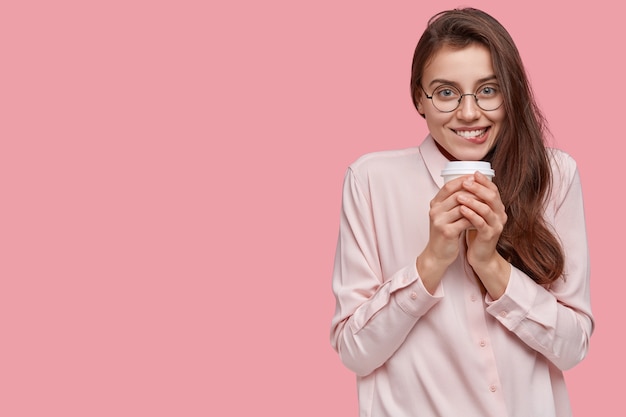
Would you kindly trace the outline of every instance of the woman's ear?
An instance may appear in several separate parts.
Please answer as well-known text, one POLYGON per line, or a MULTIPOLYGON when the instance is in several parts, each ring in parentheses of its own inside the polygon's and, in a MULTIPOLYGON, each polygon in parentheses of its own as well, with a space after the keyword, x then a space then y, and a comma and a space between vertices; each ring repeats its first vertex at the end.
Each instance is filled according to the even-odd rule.
POLYGON ((424 106, 422 103, 422 96, 419 91, 418 89, 416 92, 415 90, 415 107, 417 111, 422 117, 427 118, 424 114, 424 106))
POLYGON ((419 114, 424 118, 425 118, 425 113, 423 109, 422 99, 421 97, 417 97, 416 102, 416 107, 419 114))

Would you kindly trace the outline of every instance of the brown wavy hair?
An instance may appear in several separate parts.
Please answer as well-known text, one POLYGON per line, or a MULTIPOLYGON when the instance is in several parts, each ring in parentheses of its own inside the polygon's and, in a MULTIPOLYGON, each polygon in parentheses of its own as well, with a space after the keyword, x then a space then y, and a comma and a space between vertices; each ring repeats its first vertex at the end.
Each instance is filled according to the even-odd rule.
POLYGON ((431 18, 416 47, 412 63, 411 94, 415 107, 422 91, 420 87, 424 68, 443 45, 461 49, 473 44, 480 44, 489 48, 495 75, 504 95, 504 107, 506 115, 501 131, 494 147, 484 159, 490 161, 497 174, 494 180, 499 189, 508 219, 498 243, 497 251, 516 267, 526 273, 538 284, 548 285, 563 275, 564 265, 564 256, 559 240, 547 225, 543 215, 545 202, 550 190, 552 181, 549 157, 544 140, 548 132, 546 121, 536 102, 518 50, 506 29, 495 19, 483 11, 471 8, 464 8, 440 12, 431 18))

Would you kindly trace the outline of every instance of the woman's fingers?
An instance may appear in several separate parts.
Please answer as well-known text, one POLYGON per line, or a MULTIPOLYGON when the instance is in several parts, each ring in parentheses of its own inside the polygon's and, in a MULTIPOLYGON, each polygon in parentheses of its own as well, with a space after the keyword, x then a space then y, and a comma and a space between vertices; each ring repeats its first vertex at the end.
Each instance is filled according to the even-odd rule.
MULTIPOLYGON (((463 181, 462 185, 463 189, 471 193, 470 198, 466 195, 459 195, 458 199, 459 203, 471 209, 483 219, 488 224, 492 226, 504 225, 507 219, 504 204, 503 206, 497 186, 493 183, 485 176, 477 172, 473 177, 470 177, 463 181)), ((480 220, 472 216, 474 220, 480 223, 480 220)), ((469 214, 471 213, 464 213, 464 215, 469 214)))

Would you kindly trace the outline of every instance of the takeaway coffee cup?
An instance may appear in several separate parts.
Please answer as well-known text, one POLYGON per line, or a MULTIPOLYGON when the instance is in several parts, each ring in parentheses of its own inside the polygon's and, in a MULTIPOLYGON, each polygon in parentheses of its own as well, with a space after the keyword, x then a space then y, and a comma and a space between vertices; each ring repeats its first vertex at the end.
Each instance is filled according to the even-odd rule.
POLYGON ((444 179, 444 183, 446 183, 461 176, 474 174, 477 170, 491 180, 496 175, 489 162, 479 161, 449 161, 441 173, 441 175, 444 179))
MULTIPOLYGON (((471 175, 478 171, 492 180, 495 175, 495 173, 489 162, 479 161, 449 161, 441 173, 441 175, 444 179, 444 183, 446 183, 461 176, 467 175, 471 175)), ((471 227, 467 230, 466 239, 469 245, 472 242, 476 235, 476 228, 471 227)))

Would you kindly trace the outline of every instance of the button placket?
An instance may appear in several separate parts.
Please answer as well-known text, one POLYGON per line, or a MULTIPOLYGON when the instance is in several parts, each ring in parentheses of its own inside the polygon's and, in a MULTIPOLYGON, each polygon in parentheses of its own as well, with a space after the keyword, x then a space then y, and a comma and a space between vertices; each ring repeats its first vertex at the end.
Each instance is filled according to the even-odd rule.
POLYGON ((493 395, 493 402, 491 405, 495 410, 500 409, 503 405, 503 401, 502 394, 499 388, 500 384, 498 370, 494 352, 492 348, 487 320, 488 320, 484 297, 479 296, 480 292, 480 284, 478 278, 474 275, 473 271, 467 262, 464 253, 462 256, 465 263, 465 270, 466 278, 464 282, 466 316, 470 335, 474 341, 476 360, 480 362, 479 368, 481 373, 477 376, 487 391, 493 395))

